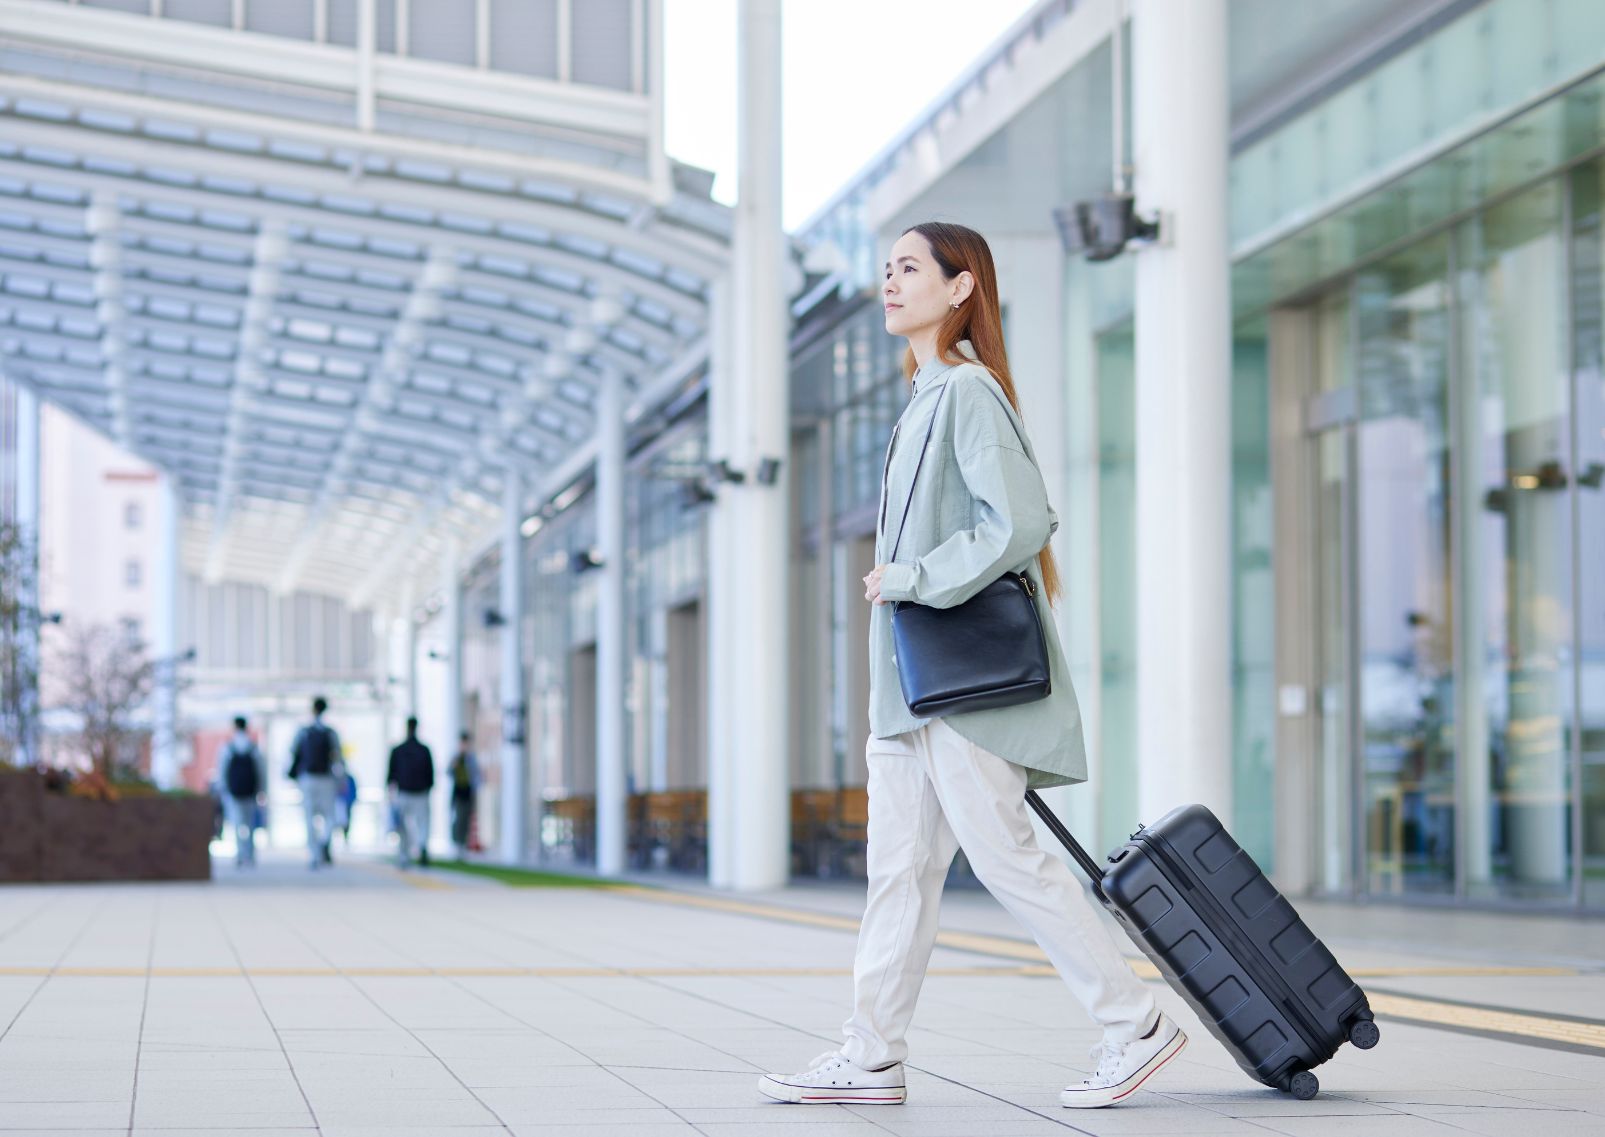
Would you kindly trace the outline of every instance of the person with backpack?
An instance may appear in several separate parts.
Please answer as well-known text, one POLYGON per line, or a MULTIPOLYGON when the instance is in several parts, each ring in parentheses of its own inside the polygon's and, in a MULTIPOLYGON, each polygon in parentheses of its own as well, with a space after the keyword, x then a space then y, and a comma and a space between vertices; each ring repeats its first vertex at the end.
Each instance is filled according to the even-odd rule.
POLYGON ((435 775, 431 750, 417 738, 418 720, 410 716, 406 721, 407 738, 392 750, 386 779, 400 817, 400 865, 405 868, 413 859, 415 844, 417 863, 426 868, 429 864, 430 794, 434 786, 435 775))
POLYGON ((312 701, 313 720, 298 732, 292 745, 292 761, 287 774, 301 789, 305 814, 310 867, 313 871, 325 864, 332 864, 331 843, 340 777, 344 771, 341 744, 337 733, 321 719, 329 704, 321 695, 312 701))
POLYGON ((462 731, 458 750, 448 767, 451 798, 451 836, 459 860, 466 860, 470 847, 480 774, 479 764, 472 748, 472 735, 467 731, 462 731))
POLYGON ((254 829, 261 796, 266 790, 265 763, 260 749, 247 731, 247 720, 242 716, 234 719, 235 734, 224 747, 219 765, 224 811, 235 837, 237 867, 255 866, 254 845, 254 829))

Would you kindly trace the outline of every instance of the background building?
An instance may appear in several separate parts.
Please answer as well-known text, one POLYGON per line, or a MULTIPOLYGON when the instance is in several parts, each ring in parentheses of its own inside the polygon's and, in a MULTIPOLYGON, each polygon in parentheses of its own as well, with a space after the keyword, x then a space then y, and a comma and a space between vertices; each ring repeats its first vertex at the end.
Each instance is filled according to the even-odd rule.
MULTIPOLYGON (((1178 766, 1210 766, 1239 838, 1292 889, 1318 893, 1596 906, 1605 828, 1600 677, 1605 611, 1585 572, 1601 539, 1599 342, 1602 11, 1589 3, 1315 3, 1288 9, 1251 0, 1192 6, 1194 55, 1220 54, 1214 125, 1176 77, 1144 66, 1165 49, 1143 41, 1144 3, 1115 35, 1122 5, 1042 3, 796 235, 816 273, 793 305, 793 727, 787 753, 794 795, 794 870, 841 865, 802 838, 811 790, 848 794, 863 783, 865 615, 857 582, 870 566, 880 459, 906 391, 875 300, 879 257, 905 225, 926 218, 959 220, 988 234, 1000 265, 1012 366, 1063 524, 1056 545, 1070 585, 1059 614, 1093 744, 1094 792, 1062 791, 1059 804, 1094 841, 1108 845, 1152 811, 1178 766), (1138 212, 1170 205, 1145 194, 1142 148, 1212 128, 1225 161, 1218 214, 1193 199, 1161 221, 1179 249, 1212 224, 1223 255, 1216 307, 1144 291, 1139 267, 1165 245, 1096 264, 1065 248, 1056 212, 1111 190, 1119 154, 1135 155, 1138 212), (1187 480, 1218 481, 1221 512, 1193 541, 1201 558, 1218 557, 1219 637, 1188 647, 1184 628, 1139 627, 1139 614, 1168 576, 1142 555, 1191 512, 1187 480), (1176 713, 1169 699, 1142 692, 1143 652, 1186 654, 1219 673, 1225 731, 1189 736, 1169 755, 1144 746, 1144 725, 1176 713), (1214 374, 1143 372, 1139 328, 1216 320, 1222 353, 1214 374), (1163 402, 1188 382, 1212 383, 1217 412, 1177 426, 1163 402), (1179 471, 1143 462, 1144 451, 1179 445, 1210 455, 1179 471)), ((675 621, 695 617, 702 513, 641 513, 631 619, 640 629, 630 691, 632 769, 639 789, 671 792, 700 749, 675 731, 675 677, 701 674, 675 621), (667 532, 688 534, 682 575, 647 557, 667 532)), ((536 701, 585 722, 589 592, 567 557, 588 542, 582 497, 531 542, 531 609, 552 621, 536 701)), ((584 813, 587 736, 552 725, 541 779, 560 814, 584 813)), ((825 827, 838 846, 862 837, 838 796, 825 827)), ((693 460, 708 455, 706 426, 692 418, 682 448, 693 460)), ((1169 574, 1199 604, 1196 564, 1183 559, 1169 574)), ((645 446, 637 470, 646 499, 655 468, 645 446)))

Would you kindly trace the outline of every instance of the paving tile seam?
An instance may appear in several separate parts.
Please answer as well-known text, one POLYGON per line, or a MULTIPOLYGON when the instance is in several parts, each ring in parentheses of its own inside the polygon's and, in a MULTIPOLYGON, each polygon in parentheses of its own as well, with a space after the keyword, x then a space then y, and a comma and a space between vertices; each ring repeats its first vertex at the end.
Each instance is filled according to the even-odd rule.
MULTIPOLYGON (((89 928, 106 908, 111 905, 114 894, 106 894, 80 924, 62 950, 63 957, 75 950, 86 934, 89 928)), ((39 983, 30 993, 0 1030, 0 1042, 4 1041, 16 1024, 32 1006, 34 1001, 46 987, 48 983, 39 983)))
POLYGON ((312 1123, 311 1132, 321 1133, 316 1111, 295 1067, 278 1026, 273 1022, 260 992, 249 973, 245 971, 238 947, 218 906, 216 893, 210 896, 206 909, 208 913, 216 923, 223 941, 241 969, 259 1012, 271 1033, 291 1080, 312 1123))
MULTIPOLYGON (((493 1119, 500 1131, 511 1134, 513 1128, 490 1103, 484 1100, 476 1089, 467 1084, 457 1070, 411 1028, 407 1026, 381 1005, 371 992, 353 981, 355 977, 347 976, 347 982, 380 1014, 400 1030, 434 1060, 483 1111, 493 1119)), ((342 922, 355 933, 372 938, 373 932, 360 928, 349 908, 341 916, 342 922)), ((310 941, 302 930, 296 929, 295 933, 315 955, 324 954, 310 941)), ((500 1008, 494 1008, 504 1015, 509 1013, 500 1008)), ((517 1021, 516 1017, 507 1015, 517 1021)))
MULTIPOLYGON (((147 974, 143 986, 139 1021, 136 1036, 132 1082, 129 1105, 127 1133, 132 1137, 135 1129, 139 1104, 139 1076, 144 1045, 145 1028, 149 1014, 151 980, 147 974)), ((154 963, 158 932, 162 910, 162 900, 158 898, 152 908, 147 946, 146 968, 148 972, 154 963)))

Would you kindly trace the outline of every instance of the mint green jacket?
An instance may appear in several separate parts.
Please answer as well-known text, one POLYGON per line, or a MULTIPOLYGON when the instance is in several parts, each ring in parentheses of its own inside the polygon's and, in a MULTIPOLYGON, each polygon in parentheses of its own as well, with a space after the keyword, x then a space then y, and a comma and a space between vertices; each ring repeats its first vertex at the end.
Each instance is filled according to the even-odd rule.
MULTIPOLYGON (((983 749, 1027 768, 1032 788, 1085 781, 1086 760, 1080 711, 1035 558, 1059 525, 1023 424, 988 371, 975 361, 954 366, 932 359, 915 373, 913 396, 900 418, 887 451, 875 563, 885 565, 880 594, 888 601, 909 601, 940 608, 963 603, 1006 572, 1027 572, 1037 584, 1036 601, 1048 650, 1051 692, 1045 699, 1011 707, 951 714, 945 720, 954 730, 983 749), (911 500, 910 489, 933 410, 938 415, 911 500), (905 504, 908 518, 893 560, 905 504)), ((873 607, 870 625, 870 728, 875 737, 887 738, 912 731, 931 721, 911 714, 902 698, 893 651, 889 603, 873 607)), ((976 356, 966 340, 958 348, 969 360, 976 356)))

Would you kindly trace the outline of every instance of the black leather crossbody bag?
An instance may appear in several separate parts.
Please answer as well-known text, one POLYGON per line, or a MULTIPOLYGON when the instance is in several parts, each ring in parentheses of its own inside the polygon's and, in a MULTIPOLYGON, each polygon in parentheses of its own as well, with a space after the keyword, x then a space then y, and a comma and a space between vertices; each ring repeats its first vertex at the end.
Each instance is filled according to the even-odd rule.
MULTIPOLYGON (((1036 585, 1026 573, 1006 574, 963 603, 949 608, 936 608, 906 601, 892 601, 891 620, 895 660, 904 701, 915 716, 930 717, 1023 704, 1046 697, 1051 691, 1047 649, 1035 601, 1036 585)), ((945 385, 934 407, 889 561, 895 561, 917 482, 946 390, 945 385)))

